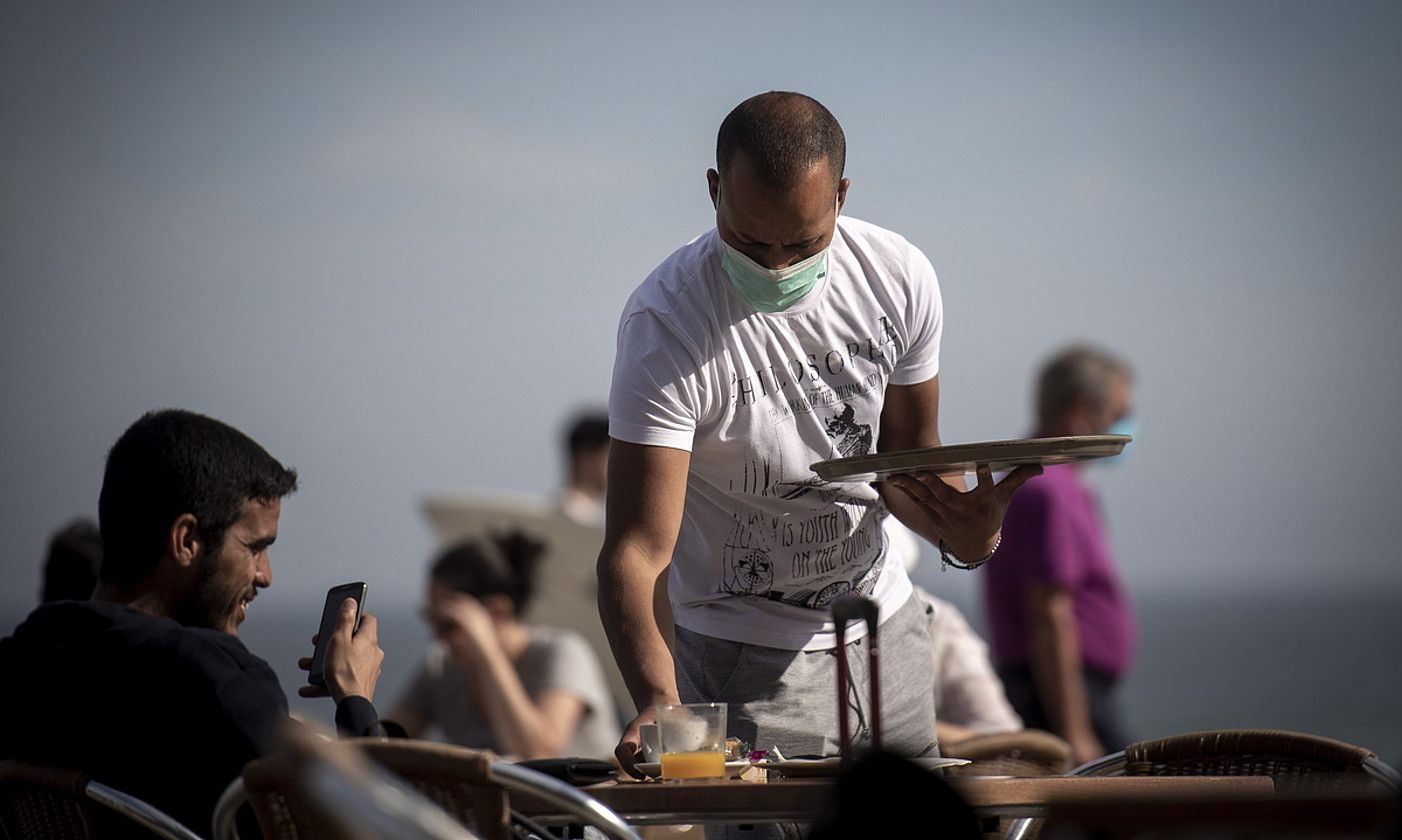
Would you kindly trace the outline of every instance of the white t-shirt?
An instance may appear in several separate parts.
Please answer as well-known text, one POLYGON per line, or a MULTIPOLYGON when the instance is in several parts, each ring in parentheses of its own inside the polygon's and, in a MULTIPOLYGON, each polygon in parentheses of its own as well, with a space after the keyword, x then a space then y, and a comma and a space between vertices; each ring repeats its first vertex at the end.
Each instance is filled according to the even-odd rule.
POLYGON ((921 589, 916 590, 924 603, 932 608, 930 623, 934 669, 936 677, 935 701, 937 718, 941 721, 965 727, 981 734, 1012 732, 1022 729, 1022 721, 1012 707, 989 656, 987 644, 977 634, 954 604, 939 599, 921 589))
MULTIPOLYGON (((809 469, 813 461, 875 452, 886 386, 918 384, 936 376, 943 314, 937 279, 928 258, 899 235, 851 218, 839 217, 824 275, 804 298, 782 313, 758 313, 732 287, 721 266, 722 243, 714 229, 673 253, 634 292, 622 313, 609 407, 610 436, 631 443, 687 450, 691 453, 684 512, 667 582, 677 624, 708 636, 785 649, 825 649, 836 645, 828 606, 835 597, 854 590, 877 600, 883 621, 911 595, 912 587, 900 563, 886 563, 881 522, 887 514, 876 490, 866 482, 824 482, 809 469)), ((854 625, 847 638, 858 639, 865 629, 854 625)))
MULTIPOLYGON (((598 660, 589 644, 574 630, 530 624, 527 646, 513 665, 526 693, 536 702, 546 691, 561 690, 575 696, 585 708, 562 755, 603 759, 611 756, 620 734, 616 709, 598 660)), ((504 753, 507 746, 499 742, 486 710, 482 708, 481 692, 475 684, 479 676, 472 668, 454 663, 443 644, 435 640, 430 643, 425 661, 394 708, 405 710, 451 743, 504 753)))

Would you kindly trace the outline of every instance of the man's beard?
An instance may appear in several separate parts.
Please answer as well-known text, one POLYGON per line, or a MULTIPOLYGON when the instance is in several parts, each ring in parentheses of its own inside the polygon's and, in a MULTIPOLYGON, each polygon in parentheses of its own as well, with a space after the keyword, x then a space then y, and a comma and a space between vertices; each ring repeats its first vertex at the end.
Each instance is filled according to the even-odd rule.
POLYGON ((237 625, 236 618, 238 605, 247 593, 243 590, 233 591, 227 586, 220 586, 217 580, 219 562, 216 550, 205 550, 195 560, 196 579, 189 596, 178 605, 172 616, 179 624, 190 627, 200 627, 236 635, 237 625))

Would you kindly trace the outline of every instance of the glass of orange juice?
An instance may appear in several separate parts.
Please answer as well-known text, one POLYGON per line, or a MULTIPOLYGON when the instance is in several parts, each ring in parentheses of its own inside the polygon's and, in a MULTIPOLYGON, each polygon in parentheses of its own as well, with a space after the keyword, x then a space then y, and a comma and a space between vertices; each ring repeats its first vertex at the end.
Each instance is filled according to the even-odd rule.
POLYGON ((727 722, 727 707, 725 703, 665 704, 658 707, 657 717, 661 750, 661 772, 664 780, 725 778, 725 745, 727 722))

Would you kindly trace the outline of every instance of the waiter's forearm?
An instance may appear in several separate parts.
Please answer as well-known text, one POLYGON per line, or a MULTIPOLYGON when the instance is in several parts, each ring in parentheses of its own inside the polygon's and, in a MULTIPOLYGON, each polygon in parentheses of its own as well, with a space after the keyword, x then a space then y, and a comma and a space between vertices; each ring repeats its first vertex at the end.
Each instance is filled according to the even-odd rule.
POLYGON ((666 580, 668 564, 637 549, 606 545, 598 561, 599 594, 598 601, 602 622, 608 636, 612 651, 639 712, 658 703, 679 702, 672 651, 673 621, 666 580))
MULTIPOLYGON (((881 418, 881 429, 876 451, 883 453, 902 450, 937 446, 941 444, 938 426, 939 384, 936 376, 928 382, 913 386, 890 386, 887 390, 881 418)), ((901 523, 932 544, 937 544, 941 537, 926 511, 904 493, 888 483, 882 482, 876 485, 888 509, 901 523)), ((960 476, 957 485, 948 478, 944 479, 959 491, 964 489, 963 480, 960 476)))

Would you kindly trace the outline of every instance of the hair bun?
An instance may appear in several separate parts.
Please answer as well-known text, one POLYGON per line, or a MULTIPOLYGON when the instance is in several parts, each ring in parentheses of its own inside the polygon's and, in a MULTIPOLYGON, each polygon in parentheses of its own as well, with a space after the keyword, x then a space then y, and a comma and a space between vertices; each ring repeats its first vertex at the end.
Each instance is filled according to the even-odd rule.
POLYGON ((539 562, 548 545, 518 529, 509 532, 492 534, 492 539, 511 569, 520 589, 525 592, 533 592, 535 572, 539 562))

